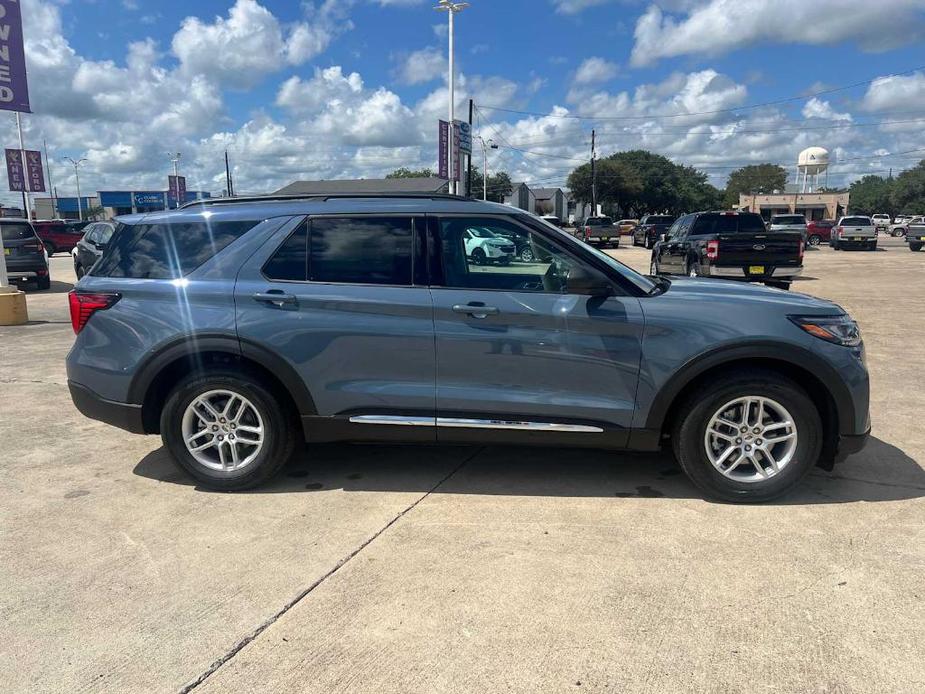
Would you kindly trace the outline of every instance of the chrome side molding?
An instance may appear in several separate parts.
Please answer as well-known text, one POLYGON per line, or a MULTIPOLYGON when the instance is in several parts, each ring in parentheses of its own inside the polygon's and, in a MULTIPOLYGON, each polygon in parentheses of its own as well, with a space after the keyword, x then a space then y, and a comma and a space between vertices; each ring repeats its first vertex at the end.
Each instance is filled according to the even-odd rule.
POLYGON ((419 417, 395 415, 356 415, 349 418, 350 423, 381 425, 404 426, 427 426, 432 427, 493 429, 556 432, 579 433, 603 433, 603 429, 596 426, 546 422, 516 421, 493 419, 452 418, 448 417, 419 417))

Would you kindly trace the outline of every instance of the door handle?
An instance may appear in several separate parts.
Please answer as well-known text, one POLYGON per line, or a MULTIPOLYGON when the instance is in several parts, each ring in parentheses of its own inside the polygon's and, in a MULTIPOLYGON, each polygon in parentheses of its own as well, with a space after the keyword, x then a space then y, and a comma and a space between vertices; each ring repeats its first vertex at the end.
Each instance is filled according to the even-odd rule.
POLYGON ((454 313, 466 314, 478 319, 483 319, 490 315, 497 315, 501 312, 498 308, 473 303, 466 305, 458 304, 453 306, 452 309, 454 313))
POLYGON ((262 293, 255 293, 252 297, 256 302, 273 304, 279 307, 286 305, 295 305, 297 302, 295 295, 285 293, 280 290, 269 290, 268 292, 262 293))

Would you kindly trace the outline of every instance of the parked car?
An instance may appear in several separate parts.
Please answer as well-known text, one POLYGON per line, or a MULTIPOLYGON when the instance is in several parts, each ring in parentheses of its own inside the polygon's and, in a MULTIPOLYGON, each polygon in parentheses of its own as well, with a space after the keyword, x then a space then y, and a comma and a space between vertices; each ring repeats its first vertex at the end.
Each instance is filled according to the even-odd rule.
POLYGON ((846 216, 841 218, 831 234, 830 245, 836 250, 854 249, 877 250, 877 234, 871 218, 866 216, 846 216))
POLYGON ((82 232, 73 228, 63 220, 39 220, 32 223, 37 234, 42 241, 49 257, 58 252, 70 252, 82 236, 82 232))
POLYGON ((2 218, 0 222, 0 233, 2 237, 7 274, 10 281, 25 282, 33 281, 39 290, 50 289, 49 263, 43 243, 36 233, 32 225, 26 219, 2 218))
POLYGON ((649 250, 675 221, 676 217, 668 215, 646 215, 640 221, 633 231, 632 242, 634 246, 642 246, 649 250))
POLYGON ((620 232, 619 228, 614 226, 613 221, 610 217, 604 216, 587 217, 578 229, 578 236, 583 239, 586 243, 604 246, 611 244, 614 248, 619 247, 620 237, 620 232))
POLYGON ((75 275, 78 279, 84 276, 100 258, 107 247, 115 229, 115 224, 110 222, 97 222, 87 225, 84 234, 74 249, 73 258, 75 275))
POLYGON ((914 223, 914 220, 922 218, 911 215, 902 215, 895 218, 890 228, 890 236, 897 237, 905 236, 908 230, 910 223, 914 223))
POLYGON ((915 217, 907 223, 906 240, 910 250, 916 252, 921 251, 925 242, 925 217, 915 217))
POLYGON ((633 219, 623 219, 614 223, 619 229, 621 235, 628 235, 632 234, 634 230, 639 223, 639 220, 633 219))
POLYGON ((787 214, 785 215, 772 215, 768 224, 767 229, 772 232, 783 231, 798 232, 806 238, 807 224, 804 214, 787 214))
POLYGON ((875 233, 886 232, 889 230, 891 223, 891 217, 887 214, 875 214, 870 218, 875 228, 875 233))
POLYGON ((673 451, 690 478, 709 495, 732 501, 762 501, 789 491, 816 465, 828 467, 863 446, 869 434, 869 388, 862 341, 856 323, 838 306, 822 299, 739 283, 646 277, 530 214, 507 206, 430 193, 425 196, 246 198, 194 203, 179 210, 121 218, 108 250, 68 297, 76 339, 66 361, 71 398, 83 414, 137 433, 160 434, 172 458, 203 485, 228 491, 253 487, 273 476, 305 441, 514 444, 673 451), (549 259, 541 267, 477 267, 466 256, 467 230, 475 228, 524 234, 549 259))
POLYGON ((810 246, 817 246, 823 243, 827 243, 830 241, 832 230, 836 224, 835 220, 822 219, 820 220, 813 220, 807 223, 806 230, 806 243, 810 246))
POLYGON ((555 215, 542 215, 541 219, 560 228, 564 227, 565 223, 555 215))
POLYGON ((464 234, 466 256, 471 259, 478 265, 483 265, 491 263, 496 263, 505 265, 511 263, 515 257, 516 247, 511 240, 498 235, 487 228, 475 226, 467 229, 464 234))
POLYGON ((693 213, 679 218, 668 231, 664 239, 655 245, 652 252, 651 275, 677 275, 713 277, 763 283, 779 289, 789 289, 792 280, 802 272, 804 249, 803 233, 792 231, 768 231, 762 218, 756 213, 721 211, 693 213))

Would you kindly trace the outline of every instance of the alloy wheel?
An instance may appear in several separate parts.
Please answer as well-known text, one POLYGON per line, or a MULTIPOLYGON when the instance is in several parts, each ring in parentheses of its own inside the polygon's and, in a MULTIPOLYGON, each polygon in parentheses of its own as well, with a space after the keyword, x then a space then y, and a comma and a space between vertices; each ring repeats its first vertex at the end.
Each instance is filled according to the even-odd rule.
POLYGON ((734 481, 747 483, 762 482, 778 474, 793 461, 798 442, 798 432, 793 418, 784 406, 772 399, 761 396, 744 396, 731 401, 719 408, 709 421, 704 436, 704 445, 707 456, 714 468, 724 476, 734 481))
POLYGON ((187 450, 198 463, 210 469, 225 472, 237 471, 252 463, 262 450, 265 440, 265 429, 262 416, 252 402, 242 395, 229 390, 212 390, 198 396, 187 406, 182 419, 181 431, 187 450))

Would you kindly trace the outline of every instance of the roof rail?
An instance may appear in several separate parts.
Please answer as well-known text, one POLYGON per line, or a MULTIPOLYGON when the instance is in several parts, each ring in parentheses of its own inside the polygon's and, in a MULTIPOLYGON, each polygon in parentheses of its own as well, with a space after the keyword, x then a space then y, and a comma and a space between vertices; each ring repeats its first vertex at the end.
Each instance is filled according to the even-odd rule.
POLYGON ((185 203, 178 209, 183 209, 199 205, 209 206, 214 205, 262 202, 286 202, 303 200, 326 201, 332 199, 358 199, 371 198, 375 199, 384 198, 459 200, 470 200, 464 196, 445 193, 417 193, 401 192, 389 193, 375 192, 373 193, 316 193, 294 194, 276 194, 214 198, 206 198, 185 203))

